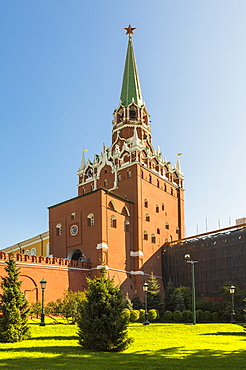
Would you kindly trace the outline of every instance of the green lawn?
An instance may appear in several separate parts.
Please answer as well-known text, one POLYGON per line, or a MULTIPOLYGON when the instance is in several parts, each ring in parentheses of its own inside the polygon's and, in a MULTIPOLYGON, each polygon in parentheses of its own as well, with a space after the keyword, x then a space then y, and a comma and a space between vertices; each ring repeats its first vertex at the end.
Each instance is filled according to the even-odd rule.
POLYGON ((153 324, 146 326, 139 324, 131 324, 129 328, 129 335, 134 338, 134 342, 128 350, 122 353, 104 353, 85 350, 78 344, 77 335, 77 327, 73 325, 48 325, 41 327, 37 324, 31 324, 33 338, 19 343, 9 344, 0 343, 0 369, 16 369, 20 370, 37 369, 42 370, 65 369, 73 370, 77 369, 96 370, 139 369, 143 370, 166 369, 170 370, 175 369, 215 369, 246 369, 246 334, 243 330, 242 326, 233 324, 198 324, 194 326, 190 324, 153 324))

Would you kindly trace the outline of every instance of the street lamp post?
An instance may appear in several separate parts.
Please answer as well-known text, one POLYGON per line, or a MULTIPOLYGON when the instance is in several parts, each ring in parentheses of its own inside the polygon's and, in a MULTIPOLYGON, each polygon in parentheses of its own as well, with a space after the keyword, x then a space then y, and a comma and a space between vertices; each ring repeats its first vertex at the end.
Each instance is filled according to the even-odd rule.
POLYGON ((231 319, 231 323, 234 323, 232 324, 236 323, 235 316, 234 304, 234 300, 235 286, 232 285, 230 288, 230 292, 232 299, 232 308, 231 319))
POLYGON ((148 283, 145 282, 143 285, 143 290, 145 294, 145 316, 144 320, 143 325, 149 325, 148 317, 147 304, 147 295, 148 287, 148 283))
POLYGON ((191 268, 192 282, 192 311, 193 325, 197 324, 196 323, 196 312, 195 295, 195 281, 194 264, 197 263, 198 263, 198 261, 190 260, 190 256, 191 255, 187 254, 185 256, 186 261, 191 264, 191 268))
POLYGON ((45 322, 45 318, 44 303, 44 289, 45 291, 47 281, 43 279, 40 281, 42 292, 42 306, 41 319, 40 326, 44 326, 46 325, 45 322))

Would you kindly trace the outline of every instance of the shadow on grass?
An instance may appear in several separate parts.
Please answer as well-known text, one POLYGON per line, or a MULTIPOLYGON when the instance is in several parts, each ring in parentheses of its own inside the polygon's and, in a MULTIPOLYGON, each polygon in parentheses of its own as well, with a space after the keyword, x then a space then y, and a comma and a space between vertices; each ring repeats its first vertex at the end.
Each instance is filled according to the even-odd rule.
POLYGON ((209 333, 201 334, 199 335, 210 336, 214 336, 218 335, 225 336, 240 336, 245 337, 246 340, 246 333, 244 332, 217 332, 215 333, 209 333))
POLYGON ((237 369, 245 369, 246 350, 229 352, 209 350, 198 350, 191 353, 182 347, 163 348, 157 351, 152 351, 147 354, 145 350, 132 353, 126 352, 119 353, 99 352, 84 349, 79 346, 50 346, 38 347, 28 348, 24 347, 7 349, 0 349, 1 355, 11 350, 11 358, 5 359, 0 355, 1 360, 0 367, 6 370, 12 369, 25 370, 34 369, 38 370, 61 369, 66 369, 71 368, 74 370, 80 369, 93 370, 101 369, 106 370, 128 369, 135 370, 148 370, 195 369, 206 369, 214 367, 217 370, 228 369, 232 370, 237 369), (34 358, 35 352, 39 352, 39 356, 34 358), (16 358, 13 358, 14 353, 17 353, 16 358))
POLYGON ((79 338, 78 336, 55 336, 52 338, 49 336, 45 337, 47 336, 33 336, 30 340, 63 340, 67 341, 72 340, 77 340, 78 342, 79 338))

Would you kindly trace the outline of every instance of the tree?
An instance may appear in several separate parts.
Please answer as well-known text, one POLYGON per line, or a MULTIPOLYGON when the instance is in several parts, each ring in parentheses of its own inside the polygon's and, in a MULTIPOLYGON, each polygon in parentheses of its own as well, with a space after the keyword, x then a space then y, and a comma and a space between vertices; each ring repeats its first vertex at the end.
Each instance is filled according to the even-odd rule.
POLYGON ((176 288, 173 293, 171 298, 173 303, 173 309, 175 309, 176 303, 176 298, 180 293, 178 292, 181 292, 184 300, 185 309, 191 309, 191 290, 189 287, 183 286, 179 286, 181 287, 176 288))
POLYGON ((151 309, 156 309, 160 311, 164 311, 164 305, 160 292, 160 285, 158 282, 157 278, 152 274, 148 281, 148 285, 147 300, 148 310, 151 309))
POLYGON ((119 287, 114 285, 114 280, 105 278, 105 273, 103 270, 101 277, 93 280, 91 279, 87 279, 88 285, 88 290, 86 293, 86 300, 82 302, 79 308, 78 328, 79 342, 84 348, 102 351, 123 351, 128 347, 132 340, 127 337, 127 325, 128 321, 127 316, 123 314, 124 300, 123 296, 119 287))
POLYGON ((144 307, 144 306, 141 300, 136 291, 134 293, 131 301, 133 306, 133 309, 140 310, 138 309, 143 309, 144 307))
POLYGON ((174 283, 170 280, 169 280, 166 287, 165 288, 165 300, 164 298, 165 304, 165 310, 170 310, 171 312, 174 308, 173 306, 172 295, 175 289, 174 283))
POLYGON ((178 310, 182 312, 183 311, 185 311, 186 307, 184 301, 184 299, 183 294, 181 290, 179 290, 175 298, 175 310, 178 310))
POLYGON ((130 311, 133 310, 133 305, 129 297, 128 293, 127 291, 125 296, 124 303, 124 308, 128 308, 130 311))
POLYGON ((30 329, 28 325, 28 316, 29 312, 28 303, 23 293, 20 288, 22 283, 19 279, 19 270, 21 270, 16 267, 16 263, 12 255, 10 253, 9 258, 6 262, 7 266, 4 268, 8 276, 2 277, 2 281, 1 285, 3 292, 0 296, 0 342, 17 342, 26 339, 30 338, 30 329))

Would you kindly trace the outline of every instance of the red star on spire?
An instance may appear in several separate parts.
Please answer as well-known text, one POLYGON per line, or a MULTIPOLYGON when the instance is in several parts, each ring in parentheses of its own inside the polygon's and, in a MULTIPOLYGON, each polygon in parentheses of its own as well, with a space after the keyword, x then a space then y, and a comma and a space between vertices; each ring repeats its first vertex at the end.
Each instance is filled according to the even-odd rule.
POLYGON ((132 34, 133 36, 134 32, 133 31, 137 28, 132 28, 130 24, 129 24, 128 28, 123 28, 127 31, 126 34, 127 36, 128 34, 131 35, 132 34))

